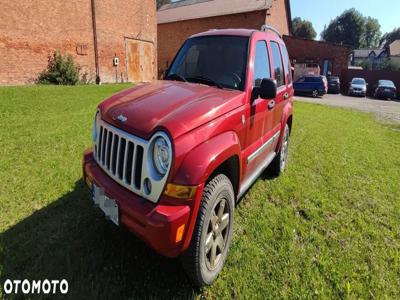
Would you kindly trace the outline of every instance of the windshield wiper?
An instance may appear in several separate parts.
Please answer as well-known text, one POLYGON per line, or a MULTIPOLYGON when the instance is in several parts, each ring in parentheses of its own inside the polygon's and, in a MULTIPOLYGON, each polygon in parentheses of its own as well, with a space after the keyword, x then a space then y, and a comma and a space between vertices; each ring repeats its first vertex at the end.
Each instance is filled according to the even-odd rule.
POLYGON ((173 74, 169 74, 165 79, 166 80, 177 80, 185 82, 188 82, 186 78, 178 74, 174 73, 173 74))
POLYGON ((194 80, 207 83, 210 85, 212 85, 218 87, 219 89, 223 89, 223 86, 219 83, 211 78, 204 76, 197 76, 188 78, 186 79, 190 80, 194 80))

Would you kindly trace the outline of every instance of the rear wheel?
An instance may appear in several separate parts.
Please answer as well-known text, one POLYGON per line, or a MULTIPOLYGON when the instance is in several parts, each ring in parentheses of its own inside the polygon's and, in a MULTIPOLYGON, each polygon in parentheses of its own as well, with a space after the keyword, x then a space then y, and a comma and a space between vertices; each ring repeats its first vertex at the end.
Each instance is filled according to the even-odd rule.
POLYGON ((283 135, 281 147, 279 151, 274 159, 271 163, 268 169, 269 173, 274 176, 279 176, 285 169, 287 165, 288 157, 288 153, 290 137, 290 130, 288 124, 286 124, 284 131, 284 135, 283 135))
POLYGON ((232 237, 234 216, 234 202, 235 198, 233 188, 229 179, 225 175, 221 174, 216 176, 208 183, 204 189, 195 227, 190 245, 188 249, 182 256, 182 260, 183 266, 187 274, 194 284, 199 287, 211 284, 216 278, 222 269, 226 258, 232 237))
POLYGON ((319 97, 318 96, 318 90, 313 90, 312 92, 312 96, 315 98, 319 97))

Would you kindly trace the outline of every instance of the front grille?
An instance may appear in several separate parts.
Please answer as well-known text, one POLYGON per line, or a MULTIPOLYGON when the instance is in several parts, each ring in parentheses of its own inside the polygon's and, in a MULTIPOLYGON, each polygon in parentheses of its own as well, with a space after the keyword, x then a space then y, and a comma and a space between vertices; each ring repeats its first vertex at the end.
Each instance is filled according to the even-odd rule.
POLYGON ((97 126, 97 140, 94 147, 94 152, 95 160, 104 171, 113 179, 126 188, 141 195, 144 194, 142 190, 142 175, 144 160, 144 152, 147 147, 148 142, 147 141, 127 133, 102 121, 97 126))

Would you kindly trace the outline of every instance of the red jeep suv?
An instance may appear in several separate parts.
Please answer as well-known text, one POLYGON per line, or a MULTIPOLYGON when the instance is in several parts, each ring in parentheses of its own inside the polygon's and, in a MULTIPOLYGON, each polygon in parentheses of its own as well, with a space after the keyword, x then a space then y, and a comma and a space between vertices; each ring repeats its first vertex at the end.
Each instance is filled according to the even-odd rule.
POLYGON ((277 31, 270 26, 263 26, 262 31, 238 29, 212 30, 192 36, 185 41, 165 75, 165 80, 135 86, 109 98, 99 105, 95 116, 93 134, 93 148, 85 151, 83 161, 83 176, 92 193, 93 200, 113 223, 123 225, 162 255, 170 257, 181 256, 184 268, 194 284, 200 286, 212 283, 222 269, 231 241, 234 223, 234 209, 237 202, 262 172, 269 166, 269 171, 278 176, 286 167, 293 112, 292 103, 293 91, 290 62, 285 45, 277 31))

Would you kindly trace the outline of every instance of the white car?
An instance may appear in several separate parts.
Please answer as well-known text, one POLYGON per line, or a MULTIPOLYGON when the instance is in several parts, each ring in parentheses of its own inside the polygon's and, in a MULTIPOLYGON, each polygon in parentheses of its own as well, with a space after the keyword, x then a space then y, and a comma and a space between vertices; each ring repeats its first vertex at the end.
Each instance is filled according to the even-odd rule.
POLYGON ((349 96, 360 96, 365 97, 367 92, 367 84, 364 78, 353 78, 351 82, 350 81, 350 85, 348 93, 349 96))

